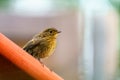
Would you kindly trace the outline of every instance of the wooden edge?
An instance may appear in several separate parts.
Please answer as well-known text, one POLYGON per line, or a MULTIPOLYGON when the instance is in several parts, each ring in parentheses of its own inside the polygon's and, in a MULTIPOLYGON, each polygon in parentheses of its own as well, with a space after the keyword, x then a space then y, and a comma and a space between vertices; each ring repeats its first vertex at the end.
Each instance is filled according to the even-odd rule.
POLYGON ((62 78, 52 71, 50 71, 46 66, 42 66, 44 65, 42 64, 37 60, 30 55, 21 48, 18 46, 13 42, 6 37, 1 33, 0 34, 0 54, 9 60, 14 64, 27 73, 34 78, 38 80, 63 80, 62 78))

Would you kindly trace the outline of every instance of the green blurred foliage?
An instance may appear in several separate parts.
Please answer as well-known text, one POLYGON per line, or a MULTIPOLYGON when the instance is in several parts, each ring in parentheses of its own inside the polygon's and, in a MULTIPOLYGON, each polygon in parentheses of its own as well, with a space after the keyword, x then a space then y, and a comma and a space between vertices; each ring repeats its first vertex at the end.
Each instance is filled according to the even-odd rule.
POLYGON ((79 4, 78 1, 80 0, 53 0, 54 5, 55 3, 56 9, 77 9, 79 4))
POLYGON ((0 9, 7 9, 11 0, 0 0, 0 9))
POLYGON ((119 34, 118 32, 119 36, 118 35, 119 39, 119 43, 118 41, 119 49, 119 55, 118 53, 119 57, 118 62, 118 67, 116 80, 120 80, 120 0, 109 0, 110 2, 116 10, 118 12, 119 16, 119 34))
POLYGON ((120 0, 109 0, 110 2, 118 12, 120 16, 120 0))

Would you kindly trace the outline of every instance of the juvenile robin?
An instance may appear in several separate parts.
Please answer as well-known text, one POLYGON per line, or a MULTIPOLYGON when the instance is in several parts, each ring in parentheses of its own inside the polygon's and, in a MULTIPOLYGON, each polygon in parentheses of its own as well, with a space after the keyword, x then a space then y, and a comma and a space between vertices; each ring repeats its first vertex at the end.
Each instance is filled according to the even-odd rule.
POLYGON ((55 28, 49 28, 43 31, 44 32, 39 33, 33 37, 30 41, 27 42, 23 48, 23 49, 34 57, 39 60, 42 58, 45 58, 50 56, 50 54, 51 56, 54 51, 56 46, 56 39, 58 35, 58 33, 62 32, 60 31, 59 31, 55 28))

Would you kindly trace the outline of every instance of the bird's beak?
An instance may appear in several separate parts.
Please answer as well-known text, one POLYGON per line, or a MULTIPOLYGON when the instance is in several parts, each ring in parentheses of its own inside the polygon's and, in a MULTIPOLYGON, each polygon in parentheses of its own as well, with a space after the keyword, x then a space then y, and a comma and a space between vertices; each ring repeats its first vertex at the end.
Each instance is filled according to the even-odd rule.
POLYGON ((58 31, 58 33, 61 33, 61 31, 58 31))

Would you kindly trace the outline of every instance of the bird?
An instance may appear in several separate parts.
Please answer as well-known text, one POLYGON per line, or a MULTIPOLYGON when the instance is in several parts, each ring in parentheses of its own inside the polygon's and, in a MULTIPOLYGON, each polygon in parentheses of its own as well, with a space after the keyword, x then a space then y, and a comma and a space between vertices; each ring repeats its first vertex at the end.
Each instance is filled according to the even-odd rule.
POLYGON ((29 41, 23 46, 23 50, 24 50, 37 59, 40 60, 44 58, 46 58, 52 55, 56 47, 56 42, 57 44, 56 40, 59 33, 61 33, 61 31, 59 31, 55 28, 48 28, 44 30, 44 31, 37 34, 29 41))

